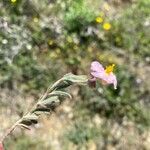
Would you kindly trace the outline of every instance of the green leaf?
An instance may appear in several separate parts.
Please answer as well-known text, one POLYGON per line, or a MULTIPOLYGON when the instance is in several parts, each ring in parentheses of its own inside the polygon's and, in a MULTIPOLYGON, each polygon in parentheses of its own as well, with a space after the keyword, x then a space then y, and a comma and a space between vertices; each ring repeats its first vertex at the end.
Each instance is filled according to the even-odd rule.
POLYGON ((50 111, 50 108, 42 107, 37 107, 36 109, 31 112, 37 115, 41 115, 43 113, 50 113, 51 109, 50 111))
POLYGON ((47 109, 41 108, 43 109, 36 109, 38 110, 34 111, 34 115, 35 114, 38 116, 42 114, 46 114, 49 115, 50 113, 50 109, 46 108, 47 109), (43 110, 44 110, 44 111, 43 112, 43 110))
POLYGON ((18 125, 26 129, 31 130, 27 125, 21 123, 19 124, 18 125))
POLYGON ((23 124, 27 125, 31 125, 32 123, 35 124, 38 122, 38 116, 35 114, 26 114, 28 115, 24 116, 21 122, 23 124))
POLYGON ((33 124, 34 123, 30 120, 22 120, 21 123, 22 124, 29 126, 33 124))
POLYGON ((85 84, 88 82, 88 79, 86 75, 75 75, 71 73, 67 73, 69 74, 64 75, 63 79, 66 81, 68 81, 72 83, 85 84))
POLYGON ((87 76, 83 75, 75 75, 71 73, 67 73, 69 74, 64 75, 61 79, 54 83, 52 87, 51 86, 51 91, 60 89, 65 88, 66 88, 71 85, 75 83, 78 84, 87 84, 88 80, 87 76))
POLYGON ((40 108, 44 107, 47 108, 45 107, 49 108, 52 108, 59 105, 60 104, 60 100, 59 100, 58 96, 52 96, 54 97, 50 97, 42 101, 39 101, 38 104, 39 108, 42 107, 40 108))
POLYGON ((34 114, 28 114, 22 118, 25 120, 37 120, 38 118, 38 116, 34 114))
POLYGON ((62 97, 67 97, 71 99, 72 97, 69 93, 62 91, 53 91, 53 92, 48 95, 51 96, 57 96, 61 98, 62 97))

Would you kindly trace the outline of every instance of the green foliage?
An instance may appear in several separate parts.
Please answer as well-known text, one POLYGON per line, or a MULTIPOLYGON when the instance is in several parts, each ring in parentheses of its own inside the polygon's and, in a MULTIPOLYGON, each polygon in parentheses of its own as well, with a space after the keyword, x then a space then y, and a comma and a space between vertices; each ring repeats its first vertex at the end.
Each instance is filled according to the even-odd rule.
MULTIPOLYGON (((145 131, 145 126, 149 126, 150 120, 149 115, 149 78, 148 73, 150 49, 150 28, 150 24, 149 20, 150 16, 150 4, 149 0, 139 0, 129 3, 120 3, 119 7, 108 3, 110 10, 106 10, 102 5, 107 1, 91 0, 44 0, 40 1, 36 0, 16 0, 15 4, 9 0, 1 0, 0 3, 0 33, 0 87, 18 91, 30 96, 34 92, 35 96, 47 87, 49 83, 52 83, 60 77, 68 72, 72 72, 76 74, 89 74, 89 67, 92 60, 97 60, 106 65, 111 63, 115 63, 117 67, 115 71, 118 81, 118 87, 116 91, 110 86, 104 86, 98 80, 96 89, 85 88, 78 88, 79 94, 77 97, 78 101, 73 109, 76 118, 92 117, 97 113, 100 117, 104 117, 107 121, 113 120, 120 123, 126 118, 133 121, 137 126, 141 125, 145 131), (108 31, 103 27, 105 23, 109 23, 111 27, 108 31), (96 22, 96 17, 101 17, 104 21, 100 23, 96 22)), ((67 135, 67 138, 73 143, 81 145, 86 143, 91 139, 95 141, 95 137, 99 136, 99 131, 89 127, 83 119, 81 122, 74 125, 67 135)), ((17 142, 13 149, 22 149, 18 146, 23 144, 26 149, 31 149, 32 143, 37 148, 32 140, 22 136, 17 142)), ((108 132, 109 128, 106 131, 108 138, 110 133, 108 132)), ((105 125, 102 129, 105 133, 105 125)), ((76 93, 75 89, 71 90, 76 93)))
POLYGON ((72 1, 69 6, 65 13, 64 19, 65 27, 67 28, 68 32, 75 32, 79 33, 85 29, 86 29, 86 27, 92 23, 95 18, 96 15, 95 14, 94 10, 90 9, 88 9, 89 6, 88 5, 84 0, 80 0, 78 1, 72 1))
POLYGON ((31 111, 30 111, 22 117, 17 125, 19 125, 28 129, 30 126, 31 125, 36 124, 38 123, 39 115, 46 113, 50 113, 55 110, 56 107, 59 106, 64 98, 71 98, 71 96, 70 94, 63 91, 61 90, 68 87, 71 85, 76 84, 86 84, 88 80, 87 77, 88 76, 78 75, 74 75, 70 73, 65 75, 61 78, 61 79, 57 81, 51 86, 49 86, 45 94, 38 100, 37 104, 33 107, 31 111))
POLYGON ((8 140, 6 144, 5 149, 7 150, 11 149, 12 150, 26 150, 30 149, 31 150, 36 150, 34 149, 39 150, 48 148, 44 146, 42 141, 41 141, 37 139, 36 140, 24 135, 21 136, 20 135, 14 143, 12 140, 8 140))
POLYGON ((140 57, 145 57, 149 55, 150 54, 149 52, 150 46, 149 48, 150 38, 149 40, 150 29, 148 23, 149 25, 149 17, 150 9, 149 11, 150 3, 146 0, 142 1, 136 2, 138 4, 134 4, 131 9, 130 7, 123 12, 123 14, 118 17, 117 20, 113 21, 112 20, 113 25, 113 29, 109 35, 108 33, 108 37, 107 39, 112 45, 109 46, 115 45, 114 46, 123 48, 131 53, 134 53, 134 55, 138 55, 140 57))
POLYGON ((73 143, 77 145, 80 145, 81 146, 86 144, 89 140, 93 140, 94 138, 98 138, 98 137, 100 133, 100 132, 97 131, 99 130, 94 127, 91 127, 87 124, 85 124, 81 122, 76 122, 70 131, 67 132, 64 136, 68 139, 73 143))
MULTIPOLYGON (((117 19, 111 21, 112 25, 112 29, 109 31, 102 30, 102 24, 98 24, 94 23, 97 12, 94 8, 88 9, 89 3, 82 0, 78 1, 63 1, 61 5, 59 2, 54 3, 50 3, 47 1, 40 2, 39 4, 34 1, 29 3, 20 0, 13 3, 9 1, 4 1, 0 4, 2 5, 1 14, 5 14, 5 18, 1 19, 1 26, 0 39, 1 43, 0 50, 0 67, 1 72, 0 76, 1 80, 0 84, 4 87, 15 88, 16 85, 22 89, 28 91, 32 89, 39 90, 46 87, 48 82, 52 81, 58 77, 65 69, 60 70, 61 64, 69 68, 72 72, 77 73, 80 71, 88 72, 85 67, 83 59, 89 63, 94 59, 101 59, 104 54, 108 52, 108 47, 111 51, 109 55, 113 53, 113 55, 118 57, 118 52, 116 48, 121 48, 122 54, 126 49, 125 56, 128 53, 136 58, 147 57, 149 53, 149 32, 147 24, 149 15, 149 9, 148 8, 149 4, 146 0, 137 2, 127 9, 123 10, 117 19), (53 10, 60 7, 61 9, 54 15, 58 16, 58 20, 53 21, 48 19, 49 16, 53 10), (85 29, 89 29, 89 25, 94 33, 86 35, 85 29), (47 6, 53 6, 52 10, 44 11, 47 6), (91 42, 95 41, 95 47, 91 46, 91 42), (31 10, 27 15, 26 8, 31 10), (59 13, 63 13, 62 17, 59 17, 59 13), (103 34, 100 37, 99 34, 103 34), (99 48, 104 50, 99 50, 99 48)), ((103 98, 108 105, 105 108, 96 103, 96 107, 103 108, 107 116, 114 114, 114 112, 122 117, 129 113, 129 116, 140 116, 136 113, 134 113, 133 109, 135 102, 144 92, 141 91, 140 86, 136 84, 137 75, 131 73, 130 68, 125 67, 121 64, 123 68, 119 68, 117 73, 118 81, 118 90, 114 91, 108 88, 103 90, 103 98)), ((105 22, 110 19, 105 11, 103 16, 102 16, 105 22)), ((90 96, 89 93, 85 93, 84 97, 88 100, 90 96)), ((104 61, 107 63, 110 61, 106 57, 104 61)), ((123 55, 123 59, 127 59, 123 55)), ((146 87, 144 91, 148 91, 146 87)), ((94 107, 91 104, 90 107, 94 107)))
MULTIPOLYGON (((139 104, 139 99, 143 94, 137 86, 141 86, 136 82, 136 77, 133 73, 129 72, 128 68, 126 68, 118 67, 117 71, 118 81, 118 85, 117 90, 114 90, 113 87, 104 87, 101 83, 100 85, 98 81, 97 87, 94 91, 88 88, 81 89, 81 93, 80 93, 82 96, 83 102, 81 102, 82 107, 86 108, 89 111, 91 111, 90 115, 94 112, 99 113, 103 116, 116 119, 116 121, 122 122, 125 116, 134 121, 138 124, 143 124, 141 125, 149 126, 150 120, 149 116, 147 115, 149 112, 147 108, 143 109, 144 106, 139 104), (96 91, 95 92, 95 93, 92 92, 96 91)), ((82 109, 84 108, 79 108, 82 109)))

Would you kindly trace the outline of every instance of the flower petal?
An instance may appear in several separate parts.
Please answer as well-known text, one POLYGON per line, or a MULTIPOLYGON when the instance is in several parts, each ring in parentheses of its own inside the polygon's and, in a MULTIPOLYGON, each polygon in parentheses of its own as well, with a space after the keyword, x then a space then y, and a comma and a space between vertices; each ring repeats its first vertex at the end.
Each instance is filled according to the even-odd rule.
POLYGON ((91 64, 91 71, 100 72, 104 72, 104 69, 102 65, 97 61, 93 61, 91 64))
POLYGON ((117 81, 116 76, 112 73, 108 74, 104 73, 106 74, 102 74, 104 75, 100 78, 103 80, 108 84, 113 84, 114 85, 114 89, 118 88, 117 87, 117 81))
POLYGON ((115 74, 114 77, 114 82, 113 80, 114 89, 117 89, 117 80, 115 74))
POLYGON ((109 84, 113 84, 114 85, 114 89, 118 88, 117 87, 117 81, 116 77, 112 72, 108 73, 107 73, 101 64, 97 61, 93 61, 91 64, 91 69, 90 67, 91 72, 90 72, 93 78, 97 78, 101 80, 103 82, 101 83, 109 84))
POLYGON ((95 71, 91 71, 91 75, 96 78, 100 78, 101 79, 103 75, 103 73, 95 71))
POLYGON ((0 141, 0 150, 4 150, 3 145, 0 141))

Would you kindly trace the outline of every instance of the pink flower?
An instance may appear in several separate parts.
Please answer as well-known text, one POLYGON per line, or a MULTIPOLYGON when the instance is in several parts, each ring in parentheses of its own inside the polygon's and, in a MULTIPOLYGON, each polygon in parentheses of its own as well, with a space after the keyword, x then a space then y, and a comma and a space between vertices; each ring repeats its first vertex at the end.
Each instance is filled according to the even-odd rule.
POLYGON ((112 84, 114 85, 114 89, 118 88, 117 87, 117 81, 116 77, 113 73, 113 70, 115 65, 113 64, 109 66, 105 67, 107 68, 105 70, 104 67, 97 61, 93 61, 91 64, 91 72, 90 72, 93 78, 96 82, 96 78, 100 79, 101 80, 103 84, 112 84))
POLYGON ((3 145, 0 141, 0 150, 4 150, 3 145))

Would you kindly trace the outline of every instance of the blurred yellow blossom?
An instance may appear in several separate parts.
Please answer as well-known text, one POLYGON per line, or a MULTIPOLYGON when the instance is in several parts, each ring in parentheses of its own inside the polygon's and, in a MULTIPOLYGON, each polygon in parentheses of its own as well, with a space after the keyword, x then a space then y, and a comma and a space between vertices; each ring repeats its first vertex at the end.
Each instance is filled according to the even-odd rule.
POLYGON ((74 45, 76 46, 72 47, 76 50, 78 49, 78 46, 74 45))
POLYGON ((50 53, 50 57, 53 59, 57 58, 58 56, 56 52, 54 51, 50 53))
POLYGON ((54 41, 53 43, 53 40, 49 39, 48 43, 49 45, 53 45, 54 41))
POLYGON ((91 47, 87 47, 89 48, 87 49, 90 54, 92 52, 92 48, 91 47))
POLYGON ((80 62, 82 60, 81 56, 77 56, 77 60, 80 62))
POLYGON ((68 35, 67 40, 70 44, 71 43, 73 42, 72 38, 69 36, 68 35))
POLYGON ((108 11, 110 10, 110 7, 108 3, 104 3, 103 8, 108 11))
POLYGON ((110 30, 111 28, 111 24, 109 23, 104 23, 103 25, 103 29, 106 30, 110 30))
POLYGON ((103 22, 103 18, 101 17, 97 17, 96 20, 97 23, 102 23, 103 22))
POLYGON ((58 47, 56 50, 57 55, 58 54, 62 53, 61 52, 61 51, 58 47))
POLYGON ((17 0, 11 0, 12 3, 16 3, 17 0))
POLYGON ((120 37, 116 37, 115 40, 115 41, 119 43, 120 41, 121 43, 121 38, 120 37))
POLYGON ((33 20, 36 24, 39 20, 37 17, 34 17, 33 20))

